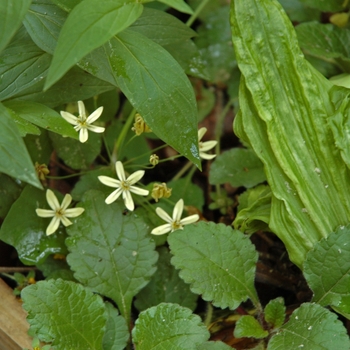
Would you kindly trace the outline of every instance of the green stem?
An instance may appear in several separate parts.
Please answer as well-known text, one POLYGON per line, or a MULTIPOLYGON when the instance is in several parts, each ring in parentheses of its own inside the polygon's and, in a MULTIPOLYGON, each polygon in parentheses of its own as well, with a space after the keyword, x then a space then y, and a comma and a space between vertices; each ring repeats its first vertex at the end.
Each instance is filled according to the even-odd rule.
POLYGON ((214 311, 212 304, 208 302, 207 303, 207 308, 204 321, 203 321, 205 326, 208 328, 210 326, 213 314, 213 309, 214 311))
POLYGON ((197 18, 200 13, 207 4, 210 1, 208 0, 203 0, 198 6, 194 12, 188 20, 187 19, 186 25, 190 27, 197 18))
POLYGON ((191 163, 193 162, 188 161, 178 173, 173 177, 171 181, 177 180, 178 179, 182 177, 182 175, 186 173, 191 167, 191 166, 196 167, 191 163))
POLYGON ((59 180, 66 179, 74 177, 83 175, 88 173, 88 171, 83 172, 77 173, 76 173, 68 175, 62 176, 46 176, 47 179, 59 180))
POLYGON ((137 111, 133 108, 131 112, 127 118, 126 122, 123 127, 120 133, 116 142, 111 156, 111 160, 112 164, 116 163, 117 159, 117 155, 118 151, 120 151, 121 146, 125 139, 126 135, 129 130, 134 119, 134 116, 136 112, 137 111))

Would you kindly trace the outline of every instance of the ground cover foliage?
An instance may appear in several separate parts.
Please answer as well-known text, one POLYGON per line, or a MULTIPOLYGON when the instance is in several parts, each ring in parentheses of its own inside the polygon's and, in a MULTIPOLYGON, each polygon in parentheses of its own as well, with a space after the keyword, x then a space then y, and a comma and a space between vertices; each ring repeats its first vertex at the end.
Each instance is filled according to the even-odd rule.
POLYGON ((161 0, 157 2, 124 0, 5 0, 0 5, 0 180, 1 249, 11 251, 2 258, 2 275, 23 301, 34 349, 80 350, 157 349, 211 350, 238 349, 349 349, 350 289, 350 108, 349 1, 283 0, 161 0), (11 273, 5 267, 24 267, 33 267, 29 274, 11 273))

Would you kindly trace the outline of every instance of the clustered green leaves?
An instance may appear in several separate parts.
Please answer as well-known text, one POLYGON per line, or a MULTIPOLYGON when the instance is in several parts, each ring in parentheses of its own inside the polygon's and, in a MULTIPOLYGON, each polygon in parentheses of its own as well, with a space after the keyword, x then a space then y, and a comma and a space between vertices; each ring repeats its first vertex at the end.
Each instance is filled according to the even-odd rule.
MULTIPOLYGON (((235 310, 244 305, 250 312, 243 316, 238 313, 232 335, 237 338, 252 338, 258 349, 350 349, 350 339, 336 313, 350 320, 350 251, 349 247, 350 223, 349 75, 350 71, 349 29, 318 23, 321 12, 349 11, 350 4, 341 0, 322 2, 314 0, 232 0, 229 6, 226 1, 174 0, 144 1, 128 0, 31 0, 15 1, 5 0, 0 5, 0 193, 1 240, 15 247, 22 264, 38 266, 46 279, 35 283, 33 274, 13 276, 18 281, 35 349, 40 349, 39 341, 49 343, 42 348, 95 350, 150 349, 222 350, 233 348, 221 341, 209 341, 213 308, 235 310), (215 131, 217 141, 202 141, 203 129, 198 132, 198 122, 210 113, 221 93, 216 96, 203 80, 219 88, 227 87, 228 102, 219 119, 219 129, 229 108, 235 108, 234 130, 244 146, 216 154, 209 171, 209 183, 215 187, 209 208, 230 215, 237 209, 233 226, 203 221, 193 224, 205 206, 204 190, 191 182, 195 167, 186 175, 187 166, 166 184, 160 179, 147 179, 134 208, 126 198, 106 201, 113 190, 106 186, 121 188, 121 160, 125 164, 127 182, 136 173, 137 182, 141 177, 140 167, 153 168, 161 161, 149 147, 148 139, 160 139, 201 169, 201 159, 212 160, 215 155, 205 153, 214 146, 219 153, 220 130, 215 131), (284 243, 291 261, 300 268, 313 294, 313 299, 297 308, 287 317, 283 298, 276 298, 262 306, 254 283, 259 255, 249 236, 261 230, 273 232, 284 243), (59 161, 77 180, 70 186, 75 208, 82 214, 49 235, 44 234, 49 222, 35 213, 37 209, 48 208, 44 188, 52 188, 59 203, 63 203, 56 177, 47 177, 46 168, 55 168, 59 161), (81 143, 74 127, 77 102, 91 113, 98 110, 101 118, 94 118, 95 130, 81 143), (234 199, 222 188, 223 184, 247 189, 234 199), (141 116, 142 129, 150 134, 134 133, 131 128, 135 115, 141 116), (202 318, 195 313, 198 297, 207 302, 207 312, 202 318), (165 191, 151 197, 153 184, 165 191), (182 13, 179 18, 189 17, 187 25, 170 13, 182 13), (183 203, 190 216, 181 222, 183 203), (195 31, 190 28, 196 18, 200 21, 195 31), (165 230, 171 233, 161 236, 151 235, 165 230), (294 28, 290 20, 303 23, 294 28), (167 220, 166 226, 156 213, 167 220)), ((341 23, 335 16, 331 23, 341 23)))

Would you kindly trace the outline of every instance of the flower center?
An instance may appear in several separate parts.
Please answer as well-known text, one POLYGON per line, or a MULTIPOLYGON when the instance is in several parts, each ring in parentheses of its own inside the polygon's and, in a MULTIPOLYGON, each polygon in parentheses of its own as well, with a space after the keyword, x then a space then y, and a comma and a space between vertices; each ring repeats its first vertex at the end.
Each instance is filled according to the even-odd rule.
POLYGON ((64 216, 64 210, 62 208, 58 208, 60 209, 57 209, 55 215, 60 218, 60 217, 64 216))
POLYGON ((121 187, 123 191, 129 191, 130 189, 131 184, 127 181, 121 181, 121 187))
POLYGON ((175 220, 177 221, 173 221, 171 224, 172 232, 179 229, 182 229, 183 227, 179 220, 175 220))

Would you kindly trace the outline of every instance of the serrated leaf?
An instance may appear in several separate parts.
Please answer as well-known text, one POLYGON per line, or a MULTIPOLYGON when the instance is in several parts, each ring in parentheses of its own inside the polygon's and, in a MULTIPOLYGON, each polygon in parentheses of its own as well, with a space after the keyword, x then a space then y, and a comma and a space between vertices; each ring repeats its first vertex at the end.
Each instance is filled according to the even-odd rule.
POLYGON ((44 51, 52 55, 56 47, 60 31, 67 17, 67 13, 59 7, 55 5, 49 0, 33 0, 29 10, 24 19, 23 23, 35 44, 44 51))
POLYGON ((87 54, 105 43, 114 35, 120 32, 129 26, 141 15, 143 8, 142 4, 120 0, 106 0, 102 2, 98 0, 86 0, 79 4, 69 13, 68 17, 61 30, 60 34, 51 65, 45 85, 46 90, 57 81, 75 64, 87 54))
POLYGON ((113 307, 111 303, 106 303, 106 308, 108 315, 106 326, 106 331, 104 335, 103 342, 103 350, 121 350, 125 349, 128 340, 130 335, 128 329, 125 319, 121 316, 119 314, 117 309, 113 307))
POLYGON ((304 265, 303 272, 308 284, 314 293, 313 300, 323 306, 332 305, 341 309, 349 308, 348 304, 349 300, 350 270, 350 246, 349 242, 350 232, 350 226, 346 227, 342 226, 332 233, 326 238, 315 244, 314 248, 308 252, 304 265))
POLYGON ((301 348, 305 350, 319 350, 328 349, 347 350, 350 346, 349 338, 343 325, 337 318, 336 314, 333 313, 317 304, 305 303, 295 310, 286 324, 281 327, 278 333, 271 338, 267 348, 269 350, 274 350, 297 349, 301 348))
POLYGON ((30 5, 31 0, 27 0, 17 1, 13 2, 12 0, 3 0, 0 4, 0 31, 1 35, 0 40, 0 52, 4 49, 9 42, 20 26, 23 18, 25 15, 30 5))
POLYGON ((147 235, 148 229, 143 220, 133 215, 123 215, 124 205, 118 201, 110 205, 105 205, 105 194, 90 189, 85 195, 79 206, 85 208, 84 216, 80 217, 77 225, 72 225, 68 232, 70 236, 66 241, 70 253, 67 258, 68 263, 75 272, 74 277, 88 286, 93 290, 115 301, 122 315, 129 321, 132 298, 146 285, 155 271, 154 265, 158 259, 154 244, 147 235))
POLYGON ((42 188, 41 184, 36 175, 35 169, 22 138, 21 138, 17 127, 14 121, 13 121, 5 107, 0 102, 0 171, 8 175, 30 184, 38 188, 42 188))
POLYGON ((229 350, 236 349, 220 341, 209 341, 202 344, 197 347, 197 350, 229 350))
POLYGON ((236 338, 251 337, 258 339, 264 338, 268 336, 268 331, 264 330, 261 325, 253 316, 249 315, 245 315, 240 317, 238 321, 236 323, 234 331, 234 335, 236 338))
POLYGON ((325 1, 315 0, 299 0, 303 3, 310 7, 315 8, 321 11, 328 12, 335 12, 345 10, 346 6, 347 6, 347 2, 343 0, 329 0, 325 1))
POLYGON ((220 184, 229 183, 234 187, 244 186, 249 188, 267 180, 264 171, 263 164, 252 149, 234 148, 225 152, 224 152, 216 157, 212 164, 210 169, 209 180, 210 184, 220 184))
POLYGON ((61 226, 55 234, 47 236, 45 232, 50 220, 38 217, 34 209, 48 207, 44 191, 39 190, 30 186, 26 186, 17 200, 12 206, 1 227, 0 234, 0 239, 16 248, 17 252, 22 263, 29 265, 34 265, 43 262, 49 255, 57 253, 60 254, 65 254, 67 250, 64 243, 66 237, 64 228, 61 226), (20 214, 21 221, 18 219, 20 214))
POLYGON ((171 263, 178 269, 180 269, 180 277, 187 283, 191 283, 191 289, 194 293, 201 294, 203 299, 207 301, 212 301, 216 307, 235 309, 244 301, 250 298, 253 303, 257 303, 258 298, 254 286, 255 269, 258 255, 248 237, 239 231, 232 230, 231 228, 222 224, 200 222, 195 225, 185 226, 183 230, 175 231, 169 234, 168 241, 173 256, 171 263))
POLYGON ((42 128, 59 134, 64 136, 68 136, 75 139, 78 139, 78 133, 74 129, 71 124, 67 123, 60 115, 60 114, 45 105, 34 102, 26 101, 12 101, 4 102, 5 107, 9 108, 22 118, 42 128))
POLYGON ((198 297, 190 291, 189 286, 183 282, 183 280, 179 278, 178 273, 170 263, 171 255, 166 247, 162 247, 158 250, 159 256, 156 273, 152 277, 151 281, 138 294, 134 303, 136 308, 140 311, 142 311, 150 307, 155 306, 163 302, 170 303, 175 303, 188 308, 194 310, 197 304, 196 301, 198 297))
POLYGON ((79 66, 100 78, 113 83, 121 89, 135 109, 140 113, 154 133, 176 150, 200 167, 200 162, 198 146, 197 110, 194 92, 189 80, 173 57, 163 48, 137 32, 127 29, 112 39, 102 48, 85 57, 79 66))
POLYGON ((238 211, 235 219, 233 223, 234 228, 246 233, 251 234, 261 230, 270 231, 268 226, 270 218, 271 212, 271 207, 272 193, 270 187, 265 185, 260 185, 253 188, 249 189, 239 196, 239 202, 238 211))
POLYGON ((184 0, 158 0, 158 1, 167 5, 181 12, 189 14, 193 14, 193 11, 189 5, 184 2, 184 0))
MULTIPOLYGON (((87 169, 89 167, 99 154, 101 149, 101 135, 96 133, 90 132, 88 142, 82 143, 78 140, 70 138, 66 138, 58 134, 51 133, 50 136, 53 146, 57 153, 60 158, 70 167, 77 170, 83 169, 87 169)), ((67 123, 73 130, 74 132, 74 128, 71 125, 67 123)))
POLYGON ((182 349, 191 350, 196 350, 198 345, 206 341, 209 337, 209 333, 201 320, 199 316, 192 314, 191 310, 175 304, 162 303, 157 306, 148 309, 140 313, 139 317, 136 321, 132 334, 133 342, 138 350, 150 350, 148 349, 159 350, 163 349, 172 350, 182 349))
POLYGON ((271 324, 274 328, 276 328, 280 327, 283 323, 285 319, 286 314, 285 316, 286 307, 285 307, 283 298, 280 297, 272 300, 267 304, 264 310, 265 320, 271 324))
POLYGON ((46 75, 51 61, 51 56, 37 47, 31 39, 23 26, 17 33, 9 45, 2 52, 0 56, 1 65, 0 66, 0 100, 5 100, 19 93, 24 90, 40 83, 46 75))
POLYGON ((266 176, 273 193, 269 226, 286 245, 291 261, 301 267, 307 253, 317 241, 326 236, 339 225, 349 222, 350 204, 350 173, 335 144, 333 135, 329 125, 329 118, 335 113, 336 109, 329 94, 332 85, 305 60, 299 47, 294 28, 278 2, 274 0, 236 0, 231 5, 232 12, 231 17, 234 44, 237 60, 242 74, 240 88, 240 110, 235 119, 235 131, 242 139, 250 144, 264 164, 266 176), (249 31, 245 30, 247 17, 252 25, 249 31))
POLYGON ((87 349, 102 350, 102 339, 105 332, 105 327, 107 316, 104 303, 101 297, 93 293, 79 284, 73 282, 58 280, 41 281, 22 290, 21 296, 24 302, 23 307, 28 313, 27 320, 31 327, 30 330, 36 334, 41 341, 50 342, 58 350, 81 349, 87 349))

